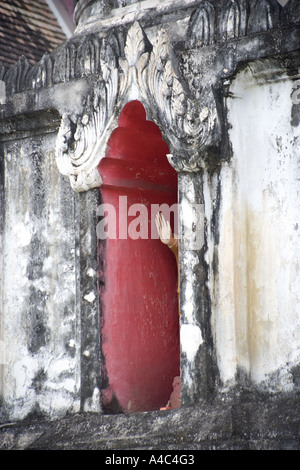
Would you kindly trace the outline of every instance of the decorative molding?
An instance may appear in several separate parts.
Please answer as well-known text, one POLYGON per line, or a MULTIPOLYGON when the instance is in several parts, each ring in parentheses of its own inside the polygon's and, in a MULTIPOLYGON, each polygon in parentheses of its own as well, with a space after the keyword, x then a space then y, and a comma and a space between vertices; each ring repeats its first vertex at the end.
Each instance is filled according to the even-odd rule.
MULTIPOLYGON (((12 95, 28 91, 38 91, 58 84, 84 79, 90 92, 79 116, 63 114, 56 145, 56 162, 61 173, 69 177, 75 191, 84 191, 101 185, 101 178, 96 167, 105 154, 108 139, 117 122, 119 113, 128 100, 137 99, 143 103, 149 116, 160 128, 170 148, 169 162, 178 171, 198 171, 211 156, 215 159, 215 149, 220 145, 223 121, 223 81, 233 76, 239 63, 245 58, 245 50, 252 61, 261 57, 252 36, 259 35, 260 41, 265 47, 260 54, 264 57, 278 52, 280 44, 283 53, 296 50, 298 46, 297 38, 300 4, 297 0, 290 0, 284 8, 275 0, 214 0, 192 1, 182 3, 182 9, 195 7, 193 13, 188 9, 189 22, 176 52, 172 49, 168 35, 163 29, 159 31, 152 45, 138 22, 134 22, 125 34, 124 28, 107 28, 107 33, 77 34, 50 54, 45 54, 39 63, 31 67, 23 57, 7 71, 0 63, 0 80, 4 81, 5 97, 1 105, 2 115, 6 112, 5 106, 13 100, 12 95), (288 31, 287 24, 292 24, 289 42, 283 35, 277 35, 277 26, 288 31)), ((171 8, 163 14, 173 10, 172 1, 166 0, 164 4, 171 8)))
POLYGON ((210 100, 210 105, 201 107, 181 77, 176 73, 172 58, 172 54, 167 33, 161 30, 151 51, 147 52, 147 41, 139 24, 135 23, 129 31, 125 48, 126 59, 120 62, 124 75, 121 93, 125 95, 135 90, 136 94, 131 97, 141 99, 149 108, 152 112, 157 124, 161 126, 172 149, 176 149, 176 153, 182 162, 179 166, 175 158, 170 158, 170 162, 178 171, 190 169, 192 171, 199 167, 199 163, 195 164, 208 137, 208 133, 212 131, 216 117, 216 110, 214 100, 210 100), (195 157, 195 146, 198 150, 195 157))
MULTIPOLYGON (((189 49, 197 49, 208 46, 212 46, 216 44, 270 31, 278 27, 286 27, 290 25, 300 24, 300 0, 289 0, 284 7, 276 0, 206 0, 202 1, 190 0, 178 1, 177 9, 195 7, 190 17, 185 37, 186 44, 189 49)), ((38 64, 31 66, 24 57, 7 70, 0 62, 0 79, 5 81, 8 95, 25 91, 34 90, 75 79, 77 79, 100 72, 100 65, 99 56, 101 52, 102 44, 106 40, 93 33, 89 34, 85 34, 84 39, 78 34, 73 35, 70 40, 56 49, 51 55, 45 54, 38 64)), ((162 9, 161 14, 174 10, 174 0, 165 0, 165 10, 161 1, 158 7, 162 9)), ((106 30, 107 37, 113 38, 114 32, 114 26, 107 18, 108 26, 106 30)), ((118 9, 123 13, 127 8, 132 9, 132 5, 118 9)))
POLYGON ((188 40, 192 46, 198 45, 199 46, 206 46, 214 43, 215 39, 215 9, 208 1, 204 1, 198 9, 194 11, 190 19, 187 35, 188 40))
POLYGON ((118 118, 118 112, 126 102, 132 99, 139 99, 150 109, 167 134, 172 148, 177 150, 177 159, 170 156, 169 161, 179 171, 196 171, 201 166, 200 161, 201 149, 213 128, 216 117, 216 110, 212 102, 200 109, 193 97, 189 97, 188 93, 173 67, 168 37, 165 31, 161 31, 152 47, 140 25, 135 22, 128 32, 124 50, 124 57, 119 59, 120 69, 117 68, 112 50, 103 49, 100 58, 102 78, 95 86, 92 104, 73 124, 71 117, 64 114, 59 131, 56 148, 56 159, 59 170, 62 174, 69 177, 73 190, 84 191, 101 185, 101 178, 97 169, 100 161, 105 155, 107 141, 118 118))
POLYGON ((118 79, 118 70, 116 66, 114 54, 110 50, 107 44, 106 51, 101 53, 100 58, 102 77, 95 85, 93 95, 88 101, 85 112, 73 122, 71 117, 65 114, 63 115, 56 143, 56 161, 59 171, 64 175, 69 177, 72 188, 77 192, 86 191, 100 186, 102 181, 99 173, 97 167, 100 161, 104 156, 108 139, 110 135, 115 118, 117 99, 119 94, 118 79))
POLYGON ((137 21, 141 22, 151 15, 151 17, 177 12, 183 8, 189 8, 196 7, 200 0, 143 0, 141 6, 141 0, 103 0, 95 5, 93 9, 88 9, 89 5, 83 5, 79 16, 76 9, 82 4, 89 2, 89 0, 81 0, 75 8, 75 20, 77 24, 76 32, 86 31, 93 28, 96 23, 100 31, 106 31, 110 29, 127 25, 137 21), (82 12, 86 9, 86 14, 82 16, 82 12))
POLYGON ((219 42, 227 41, 249 35, 258 34, 276 28, 279 24, 284 25, 294 18, 294 22, 299 23, 299 18, 296 13, 299 6, 294 0, 290 0, 283 8, 277 0, 257 0, 256 2, 249 0, 225 0, 221 2, 211 2, 204 0, 191 16, 187 33, 187 42, 192 45, 200 47, 207 46, 219 42), (290 12, 295 12, 294 16, 290 12), (288 21, 289 15, 291 17, 288 21))
POLYGON ((235 39, 246 35, 247 25, 247 0, 228 0, 225 4, 222 10, 222 19, 220 27, 220 31, 222 39, 226 40, 235 39))
POLYGON ((23 56, 4 74, 4 80, 6 83, 6 87, 7 93, 19 93, 23 88, 26 77, 30 68, 30 66, 26 58, 23 56))
POLYGON ((270 30, 274 28, 278 25, 279 21, 279 12, 281 7, 277 1, 276 2, 268 0, 260 0, 255 6, 252 10, 249 17, 248 30, 249 33, 252 34, 270 30))

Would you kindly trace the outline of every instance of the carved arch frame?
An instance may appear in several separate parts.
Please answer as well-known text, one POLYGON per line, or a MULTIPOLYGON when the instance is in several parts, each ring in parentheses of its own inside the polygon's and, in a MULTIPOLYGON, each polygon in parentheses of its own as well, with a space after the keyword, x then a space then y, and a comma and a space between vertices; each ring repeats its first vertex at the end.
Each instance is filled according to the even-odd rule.
MULTIPOLYGON (((106 144, 111 132, 116 126, 119 114, 124 104, 131 99, 140 99, 147 110, 148 117, 158 124, 171 150, 170 162, 179 172, 181 203, 189 198, 190 203, 203 203, 203 184, 204 158, 211 147, 218 146, 219 151, 226 133, 226 117, 222 104, 232 78, 240 67, 254 60, 271 58, 279 52, 283 67, 289 60, 292 67, 299 70, 299 61, 293 66, 293 56, 299 56, 300 0, 289 0, 283 9, 277 0, 201 0, 185 2, 193 5, 193 11, 187 9, 188 25, 186 34, 181 40, 183 49, 177 54, 172 50, 170 37, 162 29, 153 45, 148 39, 142 26, 143 22, 132 24, 127 31, 127 22, 121 32, 128 31, 118 44, 113 26, 104 38, 99 34, 78 34, 52 54, 45 54, 41 61, 31 68, 24 57, 8 70, 0 64, 0 106, 4 124, 12 118, 29 95, 35 97, 28 112, 55 110, 55 132, 62 106, 48 90, 57 85, 62 89, 64 84, 73 92, 73 83, 82 80, 89 90, 84 110, 75 115, 70 113, 63 115, 58 134, 56 149, 56 160, 60 172, 69 178, 73 189, 82 195, 76 199, 76 217, 79 249, 78 268, 81 317, 86 324, 93 319, 97 327, 94 306, 83 299, 91 292, 97 292, 96 280, 85 274, 92 265, 96 273, 96 239, 82 236, 95 226, 95 218, 89 208, 96 207, 98 191, 88 191, 101 185, 102 181, 96 166, 105 154, 106 144)), ((182 310, 184 323, 181 331, 184 347, 190 332, 195 333, 201 348, 201 339, 205 343, 201 350, 195 350, 195 368, 191 361, 184 370, 187 379, 182 382, 191 388, 184 393, 190 403, 199 398, 202 384, 213 380, 213 372, 208 361, 213 360, 214 347, 208 327, 210 316, 209 292, 203 290, 208 270, 203 251, 185 253, 186 248, 183 243, 182 300, 194 303, 193 318, 188 317, 184 308, 182 310), (195 327, 200 325, 202 337, 195 327)), ((93 388, 93 375, 99 364, 97 359, 87 365, 87 355, 80 366, 87 370, 82 383, 88 382, 82 393, 83 401, 91 396, 93 388)), ((97 341, 96 332, 92 342, 88 332, 82 331, 83 355, 86 346, 97 341)), ((215 164, 220 155, 216 151, 212 160, 215 164)), ((82 110, 81 104, 73 108, 82 110)), ((186 8, 184 1, 179 9, 186 8)))
POLYGON ((158 36, 155 45, 151 45, 140 25, 136 22, 130 28, 127 35, 124 51, 124 57, 117 62, 110 44, 106 43, 100 59, 102 75, 94 85, 93 94, 85 110, 74 123, 66 113, 62 117, 56 144, 56 163, 61 174, 69 177, 72 188, 79 193, 101 186, 102 180, 97 168, 100 161, 105 155, 107 141, 112 131, 116 127, 120 111, 127 101, 136 99, 142 102, 150 118, 159 125, 171 151, 168 158, 172 166, 178 171, 197 171, 201 166, 201 147, 208 145, 216 128, 217 114, 214 100, 210 98, 208 106, 202 106, 195 98, 175 69, 173 55, 166 31, 162 30, 158 36))
MULTIPOLYGON (((171 46, 167 33, 161 29, 154 44, 150 43, 144 30, 138 22, 132 24, 127 33, 123 49, 117 61, 111 37, 105 38, 100 55, 99 80, 93 84, 93 92, 83 113, 73 122, 71 116, 63 115, 59 131, 56 149, 56 160, 60 172, 69 178, 73 189, 79 193, 101 186, 102 180, 97 168, 100 161, 105 155, 107 141, 117 124, 119 114, 126 102, 136 99, 142 102, 147 112, 147 116, 159 126, 170 149, 169 162, 178 171, 180 194, 180 206, 186 203, 204 205, 203 184, 203 173, 207 170, 206 163, 210 161, 209 171, 214 171, 224 156, 230 157, 227 145, 226 114, 223 104, 231 80, 237 71, 247 63, 274 56, 279 42, 277 29, 279 8, 275 0, 259 0, 252 9, 246 0, 225 0, 218 6, 211 1, 201 2, 190 18, 185 45, 189 49, 188 54, 182 54, 180 65, 171 46), (261 10, 266 13, 259 25, 259 31, 253 30, 257 13, 261 10), (265 38, 261 43, 261 49, 256 50, 253 44, 257 34, 265 38), (206 57, 215 57, 207 65, 203 63, 206 57), (227 51, 223 57, 218 51, 223 49, 227 51), (246 62, 244 58, 245 49, 248 55, 246 62)), ((210 323, 210 295, 207 283, 209 267, 205 258, 206 228, 203 224, 203 247, 197 251, 191 250, 182 243, 181 256, 182 323, 181 330, 182 348, 191 351, 187 346, 192 334, 197 346, 183 368, 182 392, 184 397, 183 403, 191 404, 200 397, 207 397, 214 390, 218 375, 210 323), (194 308, 191 316, 186 315, 184 305, 187 301, 194 308), (191 300, 187 298, 186 292, 193 292, 191 300)), ((280 37, 283 55, 292 57, 297 46, 280 37)), ((285 21, 286 11, 282 11, 281 21, 285 21)))

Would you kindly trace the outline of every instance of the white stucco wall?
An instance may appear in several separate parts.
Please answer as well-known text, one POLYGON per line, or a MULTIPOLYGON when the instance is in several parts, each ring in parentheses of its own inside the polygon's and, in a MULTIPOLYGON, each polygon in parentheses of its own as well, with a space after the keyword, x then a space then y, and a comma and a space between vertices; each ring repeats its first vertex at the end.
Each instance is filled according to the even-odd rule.
MULTIPOLYGON (((250 67, 238 75, 231 87, 231 95, 227 101, 229 121, 231 125, 230 138, 233 154, 231 162, 223 166, 220 177, 221 193, 219 228, 220 238, 218 246, 214 246, 211 238, 208 258, 211 263, 214 249, 218 255, 219 271, 217 276, 211 275, 210 286, 213 293, 213 327, 221 378, 224 384, 233 383, 238 369, 242 369, 255 383, 277 390, 290 390, 293 384, 291 371, 300 361, 300 197, 300 127, 292 118, 292 112, 297 111, 292 101, 293 81, 284 76, 252 74, 250 67)), ((207 199, 212 196, 214 181, 207 185, 207 199)), ((212 215, 207 203, 208 218, 212 215)))
POLYGON ((0 316, 2 327, 1 335, 4 358, 1 365, 1 395, 12 420, 25 418, 31 412, 42 412, 54 418, 72 410, 79 411, 80 367, 78 357, 80 349, 73 344, 79 344, 79 330, 75 298, 76 286, 75 263, 74 219, 72 204, 64 194, 65 188, 69 189, 56 170, 54 163, 54 152, 55 134, 49 134, 40 144, 40 139, 7 142, 4 147, 5 167, 5 221, 2 251, 3 261, 2 302, 0 316), (35 150, 41 159, 38 165, 39 173, 35 175, 36 168, 33 164, 35 150))

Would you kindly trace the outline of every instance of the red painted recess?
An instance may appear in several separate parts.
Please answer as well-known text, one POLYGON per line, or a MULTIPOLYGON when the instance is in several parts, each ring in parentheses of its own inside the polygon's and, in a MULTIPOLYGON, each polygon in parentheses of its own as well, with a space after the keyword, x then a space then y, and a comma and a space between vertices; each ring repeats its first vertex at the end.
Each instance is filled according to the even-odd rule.
POLYGON ((151 215, 151 208, 156 208, 164 203, 170 207, 177 202, 177 174, 168 162, 166 155, 169 151, 167 144, 163 140, 159 128, 152 122, 147 120, 145 109, 139 101, 133 101, 126 104, 120 116, 117 127, 110 136, 106 157, 100 162, 99 169, 103 182, 100 191, 103 204, 108 204, 115 209, 115 227, 111 218, 104 218, 109 235, 116 233, 116 237, 108 238, 99 241, 101 339, 103 362, 103 375, 102 404, 105 412, 132 412, 156 410, 166 405, 170 397, 174 377, 180 374, 180 350, 176 260, 169 248, 160 241, 155 230, 156 238, 151 237, 154 219, 151 215), (135 204, 143 204, 143 212, 135 212, 135 204), (130 232, 136 234, 140 231, 141 238, 132 239, 130 232))

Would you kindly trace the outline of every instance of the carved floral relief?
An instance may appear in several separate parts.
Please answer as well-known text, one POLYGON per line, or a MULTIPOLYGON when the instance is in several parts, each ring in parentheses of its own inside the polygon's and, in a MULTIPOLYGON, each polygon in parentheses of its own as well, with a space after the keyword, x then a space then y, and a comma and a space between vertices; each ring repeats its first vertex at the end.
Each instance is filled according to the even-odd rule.
POLYGON ((137 22, 128 30, 124 51, 124 56, 119 58, 118 67, 113 54, 108 45, 106 51, 102 52, 101 63, 102 76, 94 86, 94 93, 89 107, 83 115, 79 116, 75 125, 67 115, 63 115, 57 139, 56 152, 57 165, 62 174, 69 177, 73 190, 84 191, 101 185, 101 179, 97 167, 106 150, 106 145, 110 134, 117 122, 119 110, 131 99, 140 99, 167 136, 171 149, 176 149, 176 155, 168 155, 169 161, 177 170, 194 171, 198 169, 201 149, 214 125, 216 118, 216 111, 212 99, 209 106, 200 107, 192 96, 187 86, 175 71, 171 57, 171 52, 167 34, 163 29, 160 33, 154 45, 150 44, 141 26, 137 22))

